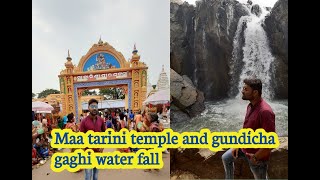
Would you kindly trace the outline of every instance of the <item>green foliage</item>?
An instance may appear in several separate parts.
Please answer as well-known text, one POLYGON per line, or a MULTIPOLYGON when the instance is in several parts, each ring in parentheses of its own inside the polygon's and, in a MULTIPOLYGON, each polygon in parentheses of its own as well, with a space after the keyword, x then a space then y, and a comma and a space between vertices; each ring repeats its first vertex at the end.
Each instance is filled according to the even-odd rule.
POLYGON ((48 96, 50 94, 60 94, 60 91, 53 89, 48 89, 44 90, 38 94, 38 98, 44 98, 48 96))
POLYGON ((95 95, 97 95, 97 92, 94 90, 85 90, 82 92, 82 96, 95 95))
POLYGON ((121 89, 122 88, 102 88, 99 90, 99 94, 105 96, 105 97, 107 96, 111 96, 111 99, 124 99, 125 96, 124 95, 121 89))

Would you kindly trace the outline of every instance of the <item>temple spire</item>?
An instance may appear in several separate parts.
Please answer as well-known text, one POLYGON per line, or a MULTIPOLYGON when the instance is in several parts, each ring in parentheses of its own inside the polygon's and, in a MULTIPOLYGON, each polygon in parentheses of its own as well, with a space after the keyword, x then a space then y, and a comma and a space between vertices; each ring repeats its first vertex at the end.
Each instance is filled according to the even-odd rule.
POLYGON ((139 51, 136 49, 136 43, 134 43, 134 47, 132 53, 135 54, 139 51))
POLYGON ((70 53, 68 48, 68 55, 66 59, 69 61, 73 60, 72 59, 70 56, 70 53))
POLYGON ((136 43, 134 43, 134 45, 132 53, 132 57, 130 61, 132 64, 133 62, 132 67, 138 67, 138 62, 140 58, 140 57, 137 53, 138 51, 136 47, 136 43))
POLYGON ((101 34, 98 42, 99 45, 102 45, 103 43, 103 41, 101 39, 101 34))
MULTIPOLYGON (((65 62, 65 67, 68 69, 75 67, 74 66, 72 62, 71 63, 72 59, 70 56, 70 52, 68 48, 68 57, 66 58, 67 60, 66 64, 65 62)), ((71 70, 68 70, 68 73, 71 73, 71 70)))
POLYGON ((157 89, 159 90, 163 90, 170 89, 169 84, 169 79, 165 71, 164 70, 164 65, 162 65, 162 71, 159 75, 159 77, 157 83, 157 89))

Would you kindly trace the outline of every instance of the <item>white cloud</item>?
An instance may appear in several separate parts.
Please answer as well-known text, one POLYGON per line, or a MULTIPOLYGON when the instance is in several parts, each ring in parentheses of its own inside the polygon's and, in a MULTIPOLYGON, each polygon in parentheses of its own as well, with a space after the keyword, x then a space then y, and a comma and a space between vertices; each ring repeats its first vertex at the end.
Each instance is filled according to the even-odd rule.
POLYGON ((41 19, 41 15, 39 11, 37 9, 33 8, 32 9, 32 24, 33 28, 37 29, 38 28, 44 32, 48 33, 52 31, 52 29, 48 23, 41 19))

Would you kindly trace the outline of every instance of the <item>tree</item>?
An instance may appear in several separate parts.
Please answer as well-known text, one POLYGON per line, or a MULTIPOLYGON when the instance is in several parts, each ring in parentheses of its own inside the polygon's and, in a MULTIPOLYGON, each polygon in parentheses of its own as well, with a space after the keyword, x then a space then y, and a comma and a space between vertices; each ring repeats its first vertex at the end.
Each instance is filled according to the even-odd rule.
POLYGON ((97 93, 94 89, 93 91, 91 90, 86 89, 86 91, 85 89, 82 93, 82 96, 95 95, 97 95, 97 93))
POLYGON ((105 96, 107 95, 112 97, 112 99, 124 99, 124 95, 121 89, 119 88, 102 88, 99 90, 99 94, 105 96))
POLYGON ((38 98, 44 98, 48 96, 50 94, 60 94, 60 91, 53 89, 48 89, 44 90, 38 94, 38 98))
POLYGON ((35 93, 32 93, 32 98, 33 98, 37 95, 35 93))

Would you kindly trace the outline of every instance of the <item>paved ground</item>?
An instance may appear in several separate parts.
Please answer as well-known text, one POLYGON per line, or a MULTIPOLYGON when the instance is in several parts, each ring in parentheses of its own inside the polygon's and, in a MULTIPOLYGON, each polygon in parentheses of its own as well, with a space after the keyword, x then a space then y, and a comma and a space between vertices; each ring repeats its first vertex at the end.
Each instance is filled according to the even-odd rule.
MULTIPOLYGON (((150 172, 146 172, 142 169, 126 170, 121 169, 111 170, 107 169, 99 170, 99 180, 151 180, 149 179, 156 180, 170 180, 170 154, 164 154, 163 152, 163 157, 164 167, 158 171, 153 170, 150 172)), ((38 168, 34 168, 32 171, 32 179, 35 180, 84 180, 84 171, 77 173, 72 173, 65 170, 59 173, 53 172, 50 167, 51 159, 43 165, 38 168)), ((114 149, 105 149, 104 152, 110 152, 114 151, 114 149)), ((66 149, 67 152, 70 149, 66 149)))

